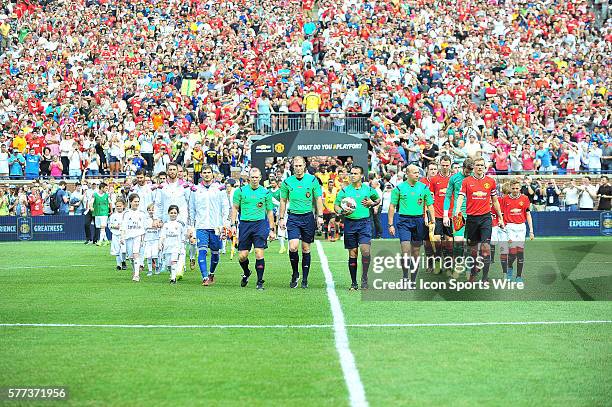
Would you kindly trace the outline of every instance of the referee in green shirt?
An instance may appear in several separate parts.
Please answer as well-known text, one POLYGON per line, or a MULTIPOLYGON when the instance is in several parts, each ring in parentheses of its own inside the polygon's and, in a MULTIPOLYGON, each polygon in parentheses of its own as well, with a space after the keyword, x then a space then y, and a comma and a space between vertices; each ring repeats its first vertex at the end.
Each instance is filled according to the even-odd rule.
POLYGON ((370 248, 372 231, 370 213, 370 208, 374 207, 380 203, 380 197, 374 188, 362 183, 364 172, 363 168, 359 166, 353 166, 350 173, 350 178, 351 184, 342 189, 338 192, 334 206, 336 213, 340 215, 345 215, 344 228, 344 245, 349 254, 348 266, 352 281, 350 291, 358 290, 357 277, 357 262, 358 252, 361 251, 362 271, 361 285, 362 289, 368 289, 368 273, 370 262, 370 248), (350 197, 354 199, 356 206, 355 210, 349 213, 345 213, 341 207, 341 202, 345 197, 350 197))
POLYGON ((403 278, 406 279, 410 276, 411 281, 415 283, 418 269, 418 259, 421 245, 426 235, 427 231, 425 223, 423 206, 426 205, 430 221, 428 226, 432 229, 435 224, 434 201, 430 189, 423 183, 419 181, 419 168, 411 164, 407 169, 407 180, 398 185, 392 192, 388 212, 388 224, 389 232, 392 236, 396 236, 396 228, 394 224, 394 216, 397 210, 399 217, 397 224, 397 234, 400 240, 402 256, 406 260, 409 255, 414 260, 410 268, 405 260, 402 264, 403 272, 403 278), (408 273, 412 267, 412 273, 408 273))
POLYGON ((254 246, 256 259, 257 285, 257 290, 263 290, 263 277, 265 268, 264 251, 267 247, 267 238, 274 240, 275 232, 272 195, 269 190, 260 185, 261 173, 259 169, 253 167, 249 173, 249 184, 235 190, 233 198, 233 208, 231 218, 232 232, 235 236, 238 213, 240 213, 239 233, 238 237, 239 263, 243 271, 241 286, 245 287, 251 274, 248 257, 250 249, 254 246))
POLYGON ((302 157, 298 156, 293 159, 294 175, 285 179, 281 185, 280 192, 279 223, 281 229, 287 229, 289 244, 289 257, 292 269, 292 275, 289 288, 296 288, 300 277, 298 270, 299 262, 298 248, 300 240, 302 241, 302 288, 308 288, 308 276, 311 262, 310 245, 314 241, 317 224, 320 228, 323 223, 323 216, 322 191, 318 178, 306 172, 306 160, 302 157), (314 203, 316 201, 317 223, 313 215, 314 203), (284 216, 288 206, 288 218, 286 222, 284 216))

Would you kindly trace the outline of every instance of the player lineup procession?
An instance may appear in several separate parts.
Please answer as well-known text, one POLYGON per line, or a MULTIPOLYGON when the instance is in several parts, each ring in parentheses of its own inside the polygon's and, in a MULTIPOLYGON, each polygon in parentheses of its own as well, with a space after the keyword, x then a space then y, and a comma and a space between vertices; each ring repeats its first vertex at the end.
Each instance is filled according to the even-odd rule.
MULTIPOLYGON (((188 255, 191 269, 198 263, 204 287, 213 284, 222 253, 230 243, 232 256, 237 242, 238 261, 243 273, 240 286, 247 287, 251 273, 249 254, 254 251, 257 290, 264 290, 265 252, 269 240, 280 239, 282 254, 286 239, 291 267, 290 288, 307 288, 311 261, 311 247, 317 231, 326 223, 342 233, 348 256, 348 268, 351 278, 350 291, 369 288, 368 273, 371 261, 372 219, 370 209, 380 204, 381 195, 364 180, 364 168, 353 166, 347 176, 339 177, 339 189, 332 199, 334 215, 324 217, 323 192, 320 179, 306 171, 307 163, 303 156, 292 159, 293 174, 269 189, 261 185, 262 175, 259 169, 251 168, 247 184, 240 187, 217 182, 212 166, 203 166, 199 184, 188 183, 181 179, 180 166, 171 162, 156 184, 146 184, 144 171, 139 172, 127 199, 118 198, 112 206, 107 184, 102 181, 93 196, 92 211, 99 236, 98 245, 110 245, 110 254, 116 257, 117 270, 125 270, 129 259, 133 268, 132 281, 139 282, 145 266, 149 277, 169 269, 171 285, 183 278, 188 255), (358 257, 361 261, 361 285, 358 284, 358 257), (112 235, 110 242, 105 231, 108 226, 112 235)), ((502 185, 500 194, 493 178, 485 175, 484 159, 468 159, 452 174, 450 157, 442 156, 438 164, 431 164, 421 179, 418 166, 410 165, 405 168, 407 179, 392 188, 388 214, 390 236, 399 237, 404 281, 416 282, 421 246, 425 246, 426 272, 445 273, 451 279, 458 279, 464 272, 469 282, 488 282, 490 265, 495 257, 495 247, 499 248, 500 262, 505 279, 523 283, 524 247, 528 224, 530 240, 534 238, 529 198, 521 193, 521 181, 512 180, 502 185), (479 261, 458 272, 454 259, 470 257, 479 261), (450 258, 452 263, 442 262, 436 267, 435 259, 450 258)))

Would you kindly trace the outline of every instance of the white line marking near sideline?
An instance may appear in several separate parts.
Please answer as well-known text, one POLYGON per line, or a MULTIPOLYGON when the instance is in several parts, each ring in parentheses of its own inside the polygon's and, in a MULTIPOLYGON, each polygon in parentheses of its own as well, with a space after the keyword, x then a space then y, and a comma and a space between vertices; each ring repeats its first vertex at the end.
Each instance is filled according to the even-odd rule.
POLYGON ((459 327, 482 326, 523 325, 553 325, 576 324, 605 324, 612 323, 612 320, 587 320, 585 321, 528 321, 506 322, 480 322, 436 323, 408 323, 404 324, 400 323, 374 324, 347 324, 348 327, 362 328, 383 327, 459 327))
POLYGON ((41 268, 39 269, 54 268, 59 268, 82 267, 97 267, 101 265, 99 264, 73 264, 69 265, 46 265, 24 266, 12 266, 0 267, 0 270, 23 269, 36 269, 41 268))
POLYGON ((67 324, 57 323, 53 324, 37 323, 0 323, 0 327, 78 327, 105 328, 151 329, 164 329, 168 328, 173 329, 295 329, 313 329, 322 328, 326 329, 334 327, 332 325, 318 324, 304 325, 230 325, 151 325, 129 324, 67 324))
POLYGON ((364 387, 357 369, 354 356, 350 350, 344 315, 342 309, 341 305, 335 290, 335 286, 332 275, 327 262, 327 258, 321 244, 317 239, 316 245, 326 283, 327 294, 330 304, 333 320, 334 333, 336 349, 339 355, 342 370, 349 394, 350 404, 352 407, 363 406, 368 406, 365 393, 364 387))
MULTIPOLYGON (((238 324, 234 325, 158 325, 120 324, 77 324, 55 323, 0 323, 0 327, 56 327, 77 328, 81 327, 90 328, 112 328, 135 329, 325 329, 334 328, 334 325, 326 324, 284 325, 242 325, 238 324)), ((445 323, 395 323, 373 324, 345 324, 346 327, 353 328, 408 328, 431 327, 461 327, 484 326, 500 326, 557 325, 582 324, 611 324, 612 320, 580 320, 578 321, 520 321, 498 322, 467 322, 445 323)))

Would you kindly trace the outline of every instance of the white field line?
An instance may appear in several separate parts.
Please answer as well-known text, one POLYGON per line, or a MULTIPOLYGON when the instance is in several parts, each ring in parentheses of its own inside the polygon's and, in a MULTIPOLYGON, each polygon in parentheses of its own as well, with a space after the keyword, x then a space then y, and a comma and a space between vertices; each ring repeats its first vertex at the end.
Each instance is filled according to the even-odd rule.
POLYGON ((326 283, 327 294, 330 304, 333 320, 333 324, 336 349, 338 353, 342 370, 349 394, 350 406, 355 407, 368 406, 365 393, 364 387, 357 369, 354 356, 350 349, 344 316, 340 302, 335 290, 335 286, 326 256, 320 241, 316 240, 316 245, 326 283))
POLYGON ((0 323, 0 327, 57 327, 78 328, 82 327, 91 328, 104 328, 141 329, 328 329, 333 327, 333 325, 316 324, 306 325, 242 325, 238 324, 234 325, 165 325, 117 324, 76 324, 54 323, 49 324, 41 323, 0 323))
MULTIPOLYGON (((110 328, 133 329, 327 329, 334 328, 334 325, 327 324, 293 325, 181 325, 158 325, 118 324, 77 324, 55 323, 0 323, 0 327, 19 327, 68 328, 99 328, 103 329, 110 328)), ((445 323, 397 323, 375 324, 346 324, 345 326, 351 328, 409 328, 432 327, 462 327, 485 326, 498 326, 559 325, 584 324, 611 324, 612 320, 579 320, 577 321, 520 321, 498 322, 467 322, 445 323)))
POLYGON ((69 265, 44 265, 12 266, 8 266, 0 267, 0 270, 25 269, 34 269, 59 268, 82 267, 97 267, 101 264, 71 264, 69 265))

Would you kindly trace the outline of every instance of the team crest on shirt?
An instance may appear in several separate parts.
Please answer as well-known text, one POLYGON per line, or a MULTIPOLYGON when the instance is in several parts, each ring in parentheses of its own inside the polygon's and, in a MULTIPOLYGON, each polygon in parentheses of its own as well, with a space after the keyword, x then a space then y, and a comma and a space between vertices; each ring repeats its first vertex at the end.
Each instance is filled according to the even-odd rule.
POLYGON ((305 196, 307 197, 305 198, 310 198, 311 197, 311 193, 309 190, 308 192, 306 192, 305 196))
POLYGON ((522 201, 520 202, 519 203, 520 206, 524 206, 524 202, 522 201))
POLYGON ((258 202, 257 205, 258 209, 259 208, 263 207, 263 202, 258 202))
POLYGON ((483 185, 485 189, 489 189, 490 188, 490 184, 487 182, 485 183, 483 184, 485 185, 483 185))
POLYGON ((424 199, 420 198, 417 200, 417 203, 420 207, 423 203, 423 200, 424 199))

